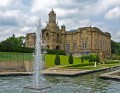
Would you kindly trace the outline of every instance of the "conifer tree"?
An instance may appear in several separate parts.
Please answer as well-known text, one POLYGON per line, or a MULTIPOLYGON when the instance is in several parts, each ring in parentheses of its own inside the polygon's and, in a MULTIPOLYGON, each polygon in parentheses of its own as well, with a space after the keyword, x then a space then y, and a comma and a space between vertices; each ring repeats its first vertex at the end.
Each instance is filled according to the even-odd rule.
POLYGON ((57 53, 54 61, 55 65, 60 65, 60 58, 58 53, 57 53))
POLYGON ((84 58, 82 54, 81 61, 82 64, 84 62, 84 58))
POLYGON ((69 64, 73 64, 73 57, 71 53, 70 52, 69 59, 68 60, 69 64))

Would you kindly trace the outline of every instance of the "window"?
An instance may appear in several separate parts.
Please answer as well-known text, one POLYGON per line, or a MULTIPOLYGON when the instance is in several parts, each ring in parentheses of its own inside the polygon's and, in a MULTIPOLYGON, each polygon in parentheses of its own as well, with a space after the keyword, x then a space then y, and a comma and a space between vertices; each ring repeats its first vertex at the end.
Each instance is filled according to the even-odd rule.
POLYGON ((66 49, 70 49, 70 44, 66 44, 66 49))
POLYGON ((73 49, 76 49, 76 43, 73 44, 73 49))
POLYGON ((49 40, 49 33, 46 33, 46 40, 49 40))
POLYGON ((87 43, 85 42, 82 43, 82 47, 83 49, 87 48, 87 43))

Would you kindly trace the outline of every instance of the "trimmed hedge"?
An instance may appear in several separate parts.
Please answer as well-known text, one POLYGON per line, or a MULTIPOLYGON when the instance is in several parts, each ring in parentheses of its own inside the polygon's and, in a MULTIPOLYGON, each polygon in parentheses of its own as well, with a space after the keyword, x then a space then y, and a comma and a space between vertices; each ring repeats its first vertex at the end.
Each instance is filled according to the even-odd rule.
POLYGON ((0 52, 15 52, 28 53, 33 53, 35 49, 34 48, 22 47, 4 47, 0 45, 0 52))
POLYGON ((60 55, 65 55, 65 51, 61 50, 50 50, 48 49, 46 50, 47 54, 57 54, 58 53, 60 55))
POLYGON ((92 62, 88 63, 78 64, 66 66, 64 67, 78 67, 85 66, 89 66, 94 65, 94 62, 92 62))

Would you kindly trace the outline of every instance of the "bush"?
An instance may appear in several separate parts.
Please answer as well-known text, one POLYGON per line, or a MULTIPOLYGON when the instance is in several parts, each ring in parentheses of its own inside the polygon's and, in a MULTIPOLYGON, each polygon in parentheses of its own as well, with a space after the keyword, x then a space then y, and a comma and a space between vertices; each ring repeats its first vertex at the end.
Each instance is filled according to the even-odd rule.
POLYGON ((58 53, 57 53, 54 61, 55 65, 60 65, 60 58, 58 53))
POLYGON ((89 55, 89 62, 94 62, 94 58, 93 55, 89 55))
POLYGON ((73 57, 71 53, 70 52, 69 59, 68 60, 69 64, 73 64, 73 57))
POLYGON ((95 62, 100 62, 99 56, 97 54, 95 60, 97 61, 95 62))
POLYGON ((59 55, 65 55, 65 51, 61 50, 50 50, 48 49, 46 50, 47 54, 55 54, 59 53, 59 55))
POLYGON ((77 64, 70 65, 68 66, 64 66, 67 67, 79 67, 86 66, 90 66, 94 65, 94 62, 91 62, 89 63, 77 64))
POLYGON ((7 47, 0 45, 0 52, 16 52, 29 53, 33 53, 35 49, 34 48, 22 47, 14 47, 10 46, 10 47, 5 46, 7 47))

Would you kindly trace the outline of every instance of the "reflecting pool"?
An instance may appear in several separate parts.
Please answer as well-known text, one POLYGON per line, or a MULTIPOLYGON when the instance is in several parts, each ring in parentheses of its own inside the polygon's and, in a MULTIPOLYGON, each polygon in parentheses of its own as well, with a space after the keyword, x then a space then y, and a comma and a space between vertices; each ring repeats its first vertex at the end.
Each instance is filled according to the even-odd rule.
MULTIPOLYGON (((120 93, 120 81, 106 80, 101 79, 97 76, 100 74, 105 72, 98 72, 96 73, 89 74, 87 75, 83 75, 75 77, 69 77, 53 76, 44 76, 44 77, 49 84, 51 85, 51 89, 49 91, 45 91, 44 93, 120 93)), ((42 92, 31 90, 33 91, 28 90, 23 88, 24 86, 31 83, 31 76, 10 76, 8 77, 0 77, 0 93, 43 93, 43 91, 42 92)))

